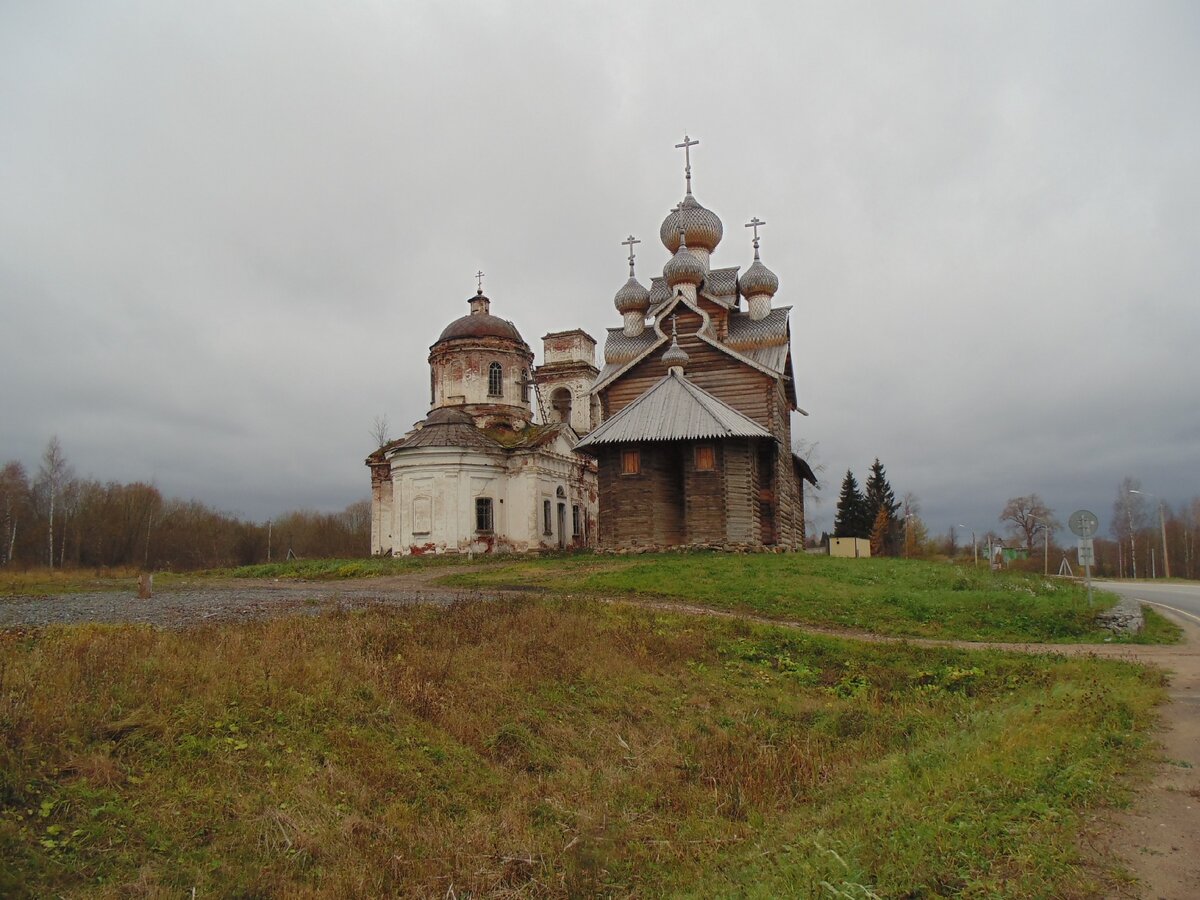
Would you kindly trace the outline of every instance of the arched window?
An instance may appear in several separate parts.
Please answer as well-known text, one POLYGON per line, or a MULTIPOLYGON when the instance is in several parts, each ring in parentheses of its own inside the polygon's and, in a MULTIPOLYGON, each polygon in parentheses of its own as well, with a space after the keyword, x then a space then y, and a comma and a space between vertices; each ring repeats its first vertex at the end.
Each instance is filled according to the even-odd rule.
POLYGON ((555 421, 560 422, 570 422, 572 407, 572 396, 570 390, 564 387, 561 387, 553 391, 551 398, 551 404, 554 411, 555 421))
POLYGON ((523 369, 521 385, 522 389, 521 397, 523 402, 529 402, 530 398, 530 378, 528 369, 523 369))
POLYGON ((488 395, 496 397, 502 396, 502 368, 499 362, 490 363, 488 381, 488 395))

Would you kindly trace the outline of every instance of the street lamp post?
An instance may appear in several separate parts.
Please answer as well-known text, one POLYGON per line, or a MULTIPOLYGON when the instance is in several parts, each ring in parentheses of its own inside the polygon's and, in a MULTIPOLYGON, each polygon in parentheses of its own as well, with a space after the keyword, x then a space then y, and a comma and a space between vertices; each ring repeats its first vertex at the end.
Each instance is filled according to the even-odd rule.
POLYGON ((1164 577, 1169 579, 1171 577, 1169 563, 1166 531, 1165 526, 1165 515, 1164 504, 1161 497, 1150 492, 1134 489, 1129 489, 1129 493, 1153 497, 1158 501, 1160 517, 1160 524, 1164 564, 1164 577))

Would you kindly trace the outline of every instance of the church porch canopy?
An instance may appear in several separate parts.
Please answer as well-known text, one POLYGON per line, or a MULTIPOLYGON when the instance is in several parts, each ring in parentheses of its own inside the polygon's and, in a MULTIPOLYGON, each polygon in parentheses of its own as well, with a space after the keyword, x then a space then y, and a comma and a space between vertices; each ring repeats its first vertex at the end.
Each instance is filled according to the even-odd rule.
POLYGON ((599 445, 632 443, 636 442, 741 438, 760 438, 774 440, 774 436, 763 427, 735 409, 697 386, 677 371, 671 371, 639 397, 580 441, 575 449, 595 453, 599 445))

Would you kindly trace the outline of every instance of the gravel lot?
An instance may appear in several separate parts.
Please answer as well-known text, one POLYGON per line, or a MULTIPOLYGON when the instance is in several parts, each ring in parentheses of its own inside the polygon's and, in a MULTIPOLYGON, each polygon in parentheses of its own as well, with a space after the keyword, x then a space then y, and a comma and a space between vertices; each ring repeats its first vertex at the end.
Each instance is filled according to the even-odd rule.
POLYGON ((240 621, 292 613, 314 614, 339 609, 347 610, 381 604, 446 603, 473 596, 464 592, 433 587, 417 579, 390 579, 368 586, 348 586, 342 583, 285 581, 264 583, 260 581, 233 582, 157 591, 151 600, 138 599, 135 590, 29 596, 17 595, 0 598, 0 628, 91 622, 109 623, 134 622, 166 627, 178 627, 216 621, 240 621))

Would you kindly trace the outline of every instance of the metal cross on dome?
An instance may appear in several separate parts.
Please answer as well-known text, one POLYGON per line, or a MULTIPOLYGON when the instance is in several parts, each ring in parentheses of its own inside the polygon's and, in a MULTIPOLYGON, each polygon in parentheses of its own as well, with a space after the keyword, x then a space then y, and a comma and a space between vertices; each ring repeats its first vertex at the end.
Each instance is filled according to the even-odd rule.
POLYGON ((477 292, 482 295, 482 279, 485 274, 480 269, 475 275, 477 282, 477 292))
POLYGON ((634 274, 634 259, 635 261, 634 245, 642 242, 638 239, 636 239, 633 235, 629 235, 627 239, 621 242, 621 244, 629 247, 629 254, 628 259, 630 267, 630 272, 631 278, 634 274))
POLYGON ((684 142, 675 145, 676 149, 685 149, 685 172, 687 189, 687 193, 691 194, 691 177, 690 154, 690 147, 698 145, 700 141, 690 139, 690 136, 685 133, 684 142))
POLYGON ((755 251, 755 258, 759 259, 759 241, 758 228, 768 223, 761 220, 755 215, 744 227, 753 228, 753 247, 755 251))

